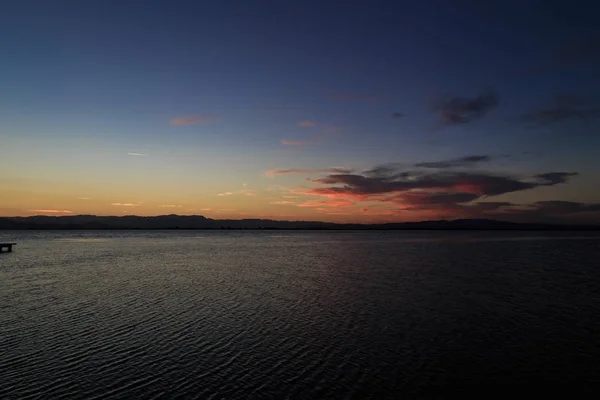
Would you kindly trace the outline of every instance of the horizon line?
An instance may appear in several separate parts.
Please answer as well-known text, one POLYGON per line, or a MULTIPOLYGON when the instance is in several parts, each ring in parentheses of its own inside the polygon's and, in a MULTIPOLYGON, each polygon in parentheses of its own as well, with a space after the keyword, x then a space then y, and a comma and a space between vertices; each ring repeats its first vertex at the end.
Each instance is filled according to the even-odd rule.
MULTIPOLYGON (((86 214, 52 215, 36 214, 38 215, 20 216, 0 216, 0 219, 7 218, 5 219, 18 218, 23 219, 39 217, 54 218, 67 218, 84 217, 107 218, 125 218, 129 217, 146 218, 175 217, 201 217, 207 220, 214 221, 243 221, 254 220, 280 222, 317 223, 335 225, 353 225, 368 226, 379 225, 402 224, 413 224, 437 222, 476 221, 484 221, 494 223, 506 223, 522 225, 543 225, 573 227, 596 227, 600 230, 600 225, 596 224, 575 223, 561 222, 524 222, 483 218, 463 218, 443 219, 412 221, 378 222, 333 222, 318 220, 293 220, 262 218, 248 218, 234 219, 230 218, 216 219, 197 214, 171 214, 149 215, 106 215, 86 214)), ((192 230, 198 228, 188 228, 192 230)), ((122 229, 131 229, 129 228, 119 228, 122 229)), ((106 228, 110 230, 115 228, 106 228)))

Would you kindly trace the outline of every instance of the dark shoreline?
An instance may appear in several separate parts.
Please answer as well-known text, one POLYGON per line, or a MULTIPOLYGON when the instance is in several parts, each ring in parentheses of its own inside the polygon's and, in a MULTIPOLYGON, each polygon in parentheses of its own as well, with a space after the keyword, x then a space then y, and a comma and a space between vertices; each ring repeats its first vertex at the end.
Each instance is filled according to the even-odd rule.
POLYGON ((191 216, 169 215, 148 217, 134 216, 110 216, 76 215, 69 216, 0 217, 0 230, 118 230, 122 229, 131 230, 366 230, 370 231, 395 230, 456 231, 600 231, 600 226, 586 225, 512 222, 486 219, 466 219, 370 224, 348 223, 337 223, 317 221, 294 221, 259 219, 216 220, 200 216, 191 216))
POLYGON ((436 232, 600 232, 600 227, 593 226, 589 227, 562 227, 540 228, 379 228, 375 227, 355 228, 261 228, 182 228, 157 227, 159 228, 115 227, 81 227, 71 226, 49 227, 31 226, 23 228, 4 228, 0 227, 0 231, 103 231, 285 231, 289 232, 300 231, 391 231, 397 232, 402 231, 413 232, 417 231, 436 232))

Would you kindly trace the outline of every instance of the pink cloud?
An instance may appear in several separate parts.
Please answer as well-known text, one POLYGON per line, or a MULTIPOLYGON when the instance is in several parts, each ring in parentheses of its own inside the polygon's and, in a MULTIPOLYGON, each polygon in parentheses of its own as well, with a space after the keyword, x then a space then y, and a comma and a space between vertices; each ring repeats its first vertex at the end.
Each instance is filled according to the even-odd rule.
POLYGON ((288 205, 295 204, 294 202, 290 201, 274 201, 276 202, 272 202, 269 204, 278 205, 288 205))
POLYGON ((216 117, 208 115, 192 115, 184 117, 175 118, 170 121, 170 124, 176 126, 187 125, 201 123, 208 123, 216 121, 216 117))
POLYGON ((313 202, 309 202, 298 204, 299 207, 321 207, 326 206, 336 208, 344 207, 348 207, 354 205, 355 203, 348 200, 342 199, 331 199, 329 200, 319 201, 313 202))
POLYGON ((243 190, 242 193, 247 196, 256 196, 256 195, 255 191, 251 190, 243 190))
MULTIPOLYGON (((379 220, 413 220, 463 218, 506 218, 535 220, 545 218, 578 218, 582 216, 600 217, 600 204, 565 201, 539 201, 531 205, 519 204, 503 201, 488 201, 489 197, 567 183, 577 172, 549 172, 528 176, 514 176, 478 170, 465 170, 466 166, 491 157, 487 156, 466 156, 460 158, 435 162, 421 163, 409 166, 398 163, 387 163, 362 172, 332 171, 316 179, 306 178, 310 182, 326 186, 302 187, 287 192, 293 194, 318 196, 322 199, 301 202, 297 207, 314 207, 315 212, 333 215, 342 215, 347 212, 355 215, 372 216, 379 220), (337 208, 350 207, 364 201, 371 202, 367 209, 362 203, 360 211, 350 208, 342 211, 337 208)), ((324 172, 324 170, 299 170, 291 169, 267 171, 267 176, 324 172)))
POLYGON ((317 124, 313 122, 309 121, 302 121, 298 123, 298 126, 303 127, 313 127, 317 126, 317 124))
POLYGON ((359 201, 367 200, 368 195, 361 194, 357 194, 337 191, 335 187, 333 188, 317 188, 298 190, 294 190, 293 193, 307 195, 320 196, 334 198, 351 199, 359 201))
POLYGON ((312 142, 298 141, 291 141, 283 140, 280 142, 284 145, 297 146, 302 146, 314 144, 312 142))
POLYGON ((316 208, 315 210, 319 213, 327 215, 352 215, 352 213, 348 212, 334 210, 326 208, 316 208))
POLYGON ((394 216, 401 215, 402 211, 398 210, 398 211, 391 210, 383 211, 373 211, 366 208, 361 209, 361 214, 368 216, 394 216))

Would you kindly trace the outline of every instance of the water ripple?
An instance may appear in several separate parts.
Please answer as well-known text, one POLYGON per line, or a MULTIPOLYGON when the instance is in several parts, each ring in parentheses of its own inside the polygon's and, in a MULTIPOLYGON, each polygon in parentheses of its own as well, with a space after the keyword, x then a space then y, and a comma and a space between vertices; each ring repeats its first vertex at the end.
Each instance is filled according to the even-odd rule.
POLYGON ((136 398, 160 399, 193 398, 329 398, 368 399, 397 398, 402 393, 416 398, 454 393, 454 388, 482 384, 496 388, 517 384, 554 391, 553 381, 584 386, 600 382, 594 371, 600 361, 600 340, 594 334, 600 324, 600 271, 594 261, 600 259, 600 236, 496 234, 377 232, 303 232, 222 234, 183 232, 80 232, 20 233, 18 250, 0 258, 0 399, 72 398, 91 399, 136 398))

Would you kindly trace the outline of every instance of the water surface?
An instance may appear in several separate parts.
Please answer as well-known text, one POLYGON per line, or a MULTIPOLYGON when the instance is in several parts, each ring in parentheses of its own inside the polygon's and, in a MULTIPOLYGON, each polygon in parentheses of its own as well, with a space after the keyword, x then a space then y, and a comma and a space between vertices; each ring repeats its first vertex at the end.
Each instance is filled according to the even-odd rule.
POLYGON ((482 390, 488 395, 523 384, 547 392, 557 387, 572 388, 600 382, 597 372, 600 361, 600 296, 600 236, 580 233, 389 232, 185 231, 11 232, 0 232, 0 241, 18 241, 13 253, 0 255, 0 399, 51 398, 329 398, 384 398, 442 396, 461 390, 482 390))

